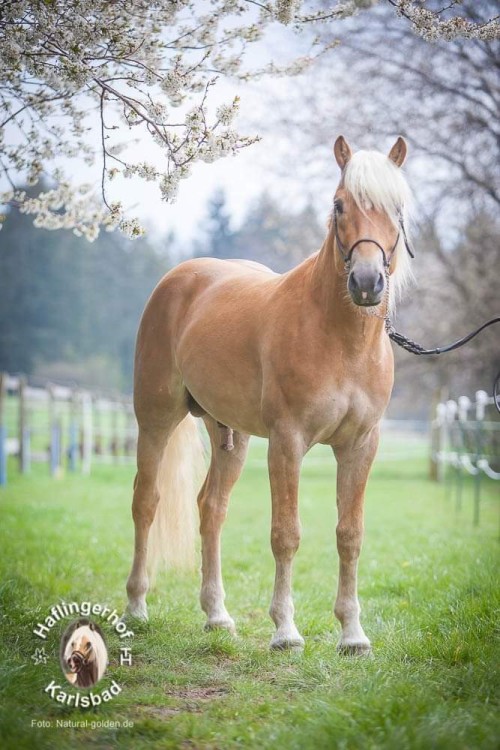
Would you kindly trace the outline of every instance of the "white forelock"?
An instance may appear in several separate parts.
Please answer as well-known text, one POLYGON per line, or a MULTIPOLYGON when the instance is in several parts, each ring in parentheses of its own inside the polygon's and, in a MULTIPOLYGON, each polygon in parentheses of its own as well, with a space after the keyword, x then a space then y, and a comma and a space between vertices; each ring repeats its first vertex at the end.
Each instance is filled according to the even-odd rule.
MULTIPOLYGON (((384 211, 399 230, 401 218, 408 238, 409 234, 408 224, 411 207, 411 193, 403 172, 389 158, 380 152, 360 150, 353 154, 346 167, 343 175, 344 185, 358 206, 362 210, 374 209, 384 211)), ((403 237, 401 236, 396 250, 397 254, 396 268, 391 277, 391 302, 398 298, 413 279, 409 256, 406 250, 403 237)))

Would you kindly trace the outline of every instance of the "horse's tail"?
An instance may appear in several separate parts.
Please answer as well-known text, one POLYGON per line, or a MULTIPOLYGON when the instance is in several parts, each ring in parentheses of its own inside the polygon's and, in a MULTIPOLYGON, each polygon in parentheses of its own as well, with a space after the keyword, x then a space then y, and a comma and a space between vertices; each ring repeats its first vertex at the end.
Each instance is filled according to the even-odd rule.
POLYGON ((204 448, 195 418, 188 414, 171 435, 164 450, 158 470, 157 487, 159 498, 155 517, 150 530, 148 549, 148 570, 151 583, 160 566, 193 569, 195 561, 196 497, 204 467, 204 448))

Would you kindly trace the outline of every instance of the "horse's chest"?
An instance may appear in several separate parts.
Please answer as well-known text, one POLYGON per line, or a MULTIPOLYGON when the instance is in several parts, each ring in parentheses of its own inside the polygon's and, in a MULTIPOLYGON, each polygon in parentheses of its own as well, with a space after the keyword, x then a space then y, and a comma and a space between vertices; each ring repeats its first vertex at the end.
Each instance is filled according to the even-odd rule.
POLYGON ((335 438, 343 438, 348 439, 373 427, 381 419, 387 403, 387 399, 363 389, 353 388, 343 390, 337 387, 332 389, 328 394, 323 394, 309 405, 307 421, 318 442, 331 442, 335 438))
POLYGON ((267 407, 279 420, 283 409, 292 416, 293 421, 302 426, 309 440, 316 442, 332 442, 334 438, 348 439, 371 428, 380 420, 387 405, 392 388, 392 369, 383 367, 369 373, 368 368, 362 368, 355 373, 347 369, 319 366, 314 369, 296 370, 287 377, 281 377, 269 391, 276 399, 274 403, 267 399, 267 407))

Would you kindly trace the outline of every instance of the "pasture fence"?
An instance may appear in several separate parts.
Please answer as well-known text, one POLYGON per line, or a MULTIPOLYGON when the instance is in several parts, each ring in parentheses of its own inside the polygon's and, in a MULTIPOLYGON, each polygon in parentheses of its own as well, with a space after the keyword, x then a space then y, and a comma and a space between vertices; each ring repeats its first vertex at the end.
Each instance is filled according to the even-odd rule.
MULTIPOLYGON (((134 464, 136 454, 137 428, 131 397, 123 394, 107 394, 51 383, 40 385, 29 384, 25 376, 0 373, 0 486, 6 484, 8 470, 17 467, 22 474, 28 474, 33 463, 45 463, 52 477, 62 476, 66 471, 90 474, 93 466, 100 464, 134 464)), ((457 512, 462 510, 467 475, 473 476, 473 522, 479 524, 482 480, 500 480, 500 420, 496 411, 493 398, 483 391, 478 391, 473 402, 465 396, 437 404, 433 422, 385 419, 382 423, 381 442, 377 462, 387 463, 423 459, 428 455, 430 441, 431 478, 444 483, 448 495, 454 495, 457 512)), ((319 445, 317 450, 306 457, 306 464, 311 468, 329 467, 332 462, 331 451, 319 445)), ((262 449, 257 451, 250 463, 265 466, 267 449, 263 440, 262 449)))
MULTIPOLYGON (((135 463, 137 429, 131 397, 120 394, 104 394, 53 383, 29 384, 25 376, 0 373, 0 485, 7 483, 7 463, 12 471, 17 467, 22 474, 29 473, 32 463, 45 463, 51 475, 58 478, 66 471, 90 474, 92 467, 98 464, 135 463)), ((427 454, 429 422, 423 421, 394 420, 387 419, 382 422, 382 439, 377 461, 385 462, 418 459, 424 460, 427 454)), ((331 451, 319 445, 313 454, 306 457, 306 464, 312 468, 328 467, 334 463, 331 451)), ((254 443, 263 444, 249 464, 267 466, 267 442, 254 437, 254 443)))
POLYGON ((461 511, 463 506, 465 480, 468 475, 473 477, 473 525, 479 525, 482 482, 486 477, 495 481, 500 480, 500 421, 495 406, 494 398, 483 391, 477 391, 473 400, 465 396, 437 404, 436 411, 431 430, 431 477, 446 484, 448 495, 455 495, 455 506, 457 511, 461 511))
POLYGON ((20 473, 29 473, 32 462, 43 462, 47 464, 51 475, 55 477, 60 476, 66 470, 89 474, 94 463, 126 463, 135 461, 137 430, 131 397, 119 394, 105 395, 78 388, 49 383, 42 386, 29 385, 25 376, 12 376, 6 373, 0 373, 0 486, 7 483, 8 456, 15 457, 20 473))

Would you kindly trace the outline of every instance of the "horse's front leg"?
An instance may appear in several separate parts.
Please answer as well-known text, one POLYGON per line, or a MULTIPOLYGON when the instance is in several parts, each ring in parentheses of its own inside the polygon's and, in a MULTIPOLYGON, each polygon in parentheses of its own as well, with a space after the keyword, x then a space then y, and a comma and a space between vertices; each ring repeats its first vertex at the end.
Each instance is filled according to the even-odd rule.
POLYGON ((356 445, 334 449, 338 464, 337 481, 337 496, 338 522, 336 531, 339 562, 338 592, 333 612, 342 625, 342 632, 337 648, 340 653, 353 654, 366 654, 370 652, 371 645, 360 623, 360 607, 357 592, 357 570, 364 529, 363 512, 365 489, 369 473, 378 445, 378 427, 356 445))
POLYGON ((270 435, 268 458, 272 500, 272 516, 271 543, 276 565, 275 584, 270 610, 270 614, 276 626, 276 631, 269 646, 273 649, 302 648, 305 642, 294 624, 294 607, 292 597, 292 562, 300 542, 300 524, 298 512, 298 490, 300 467, 304 452, 302 441, 292 434, 283 432, 270 435))

